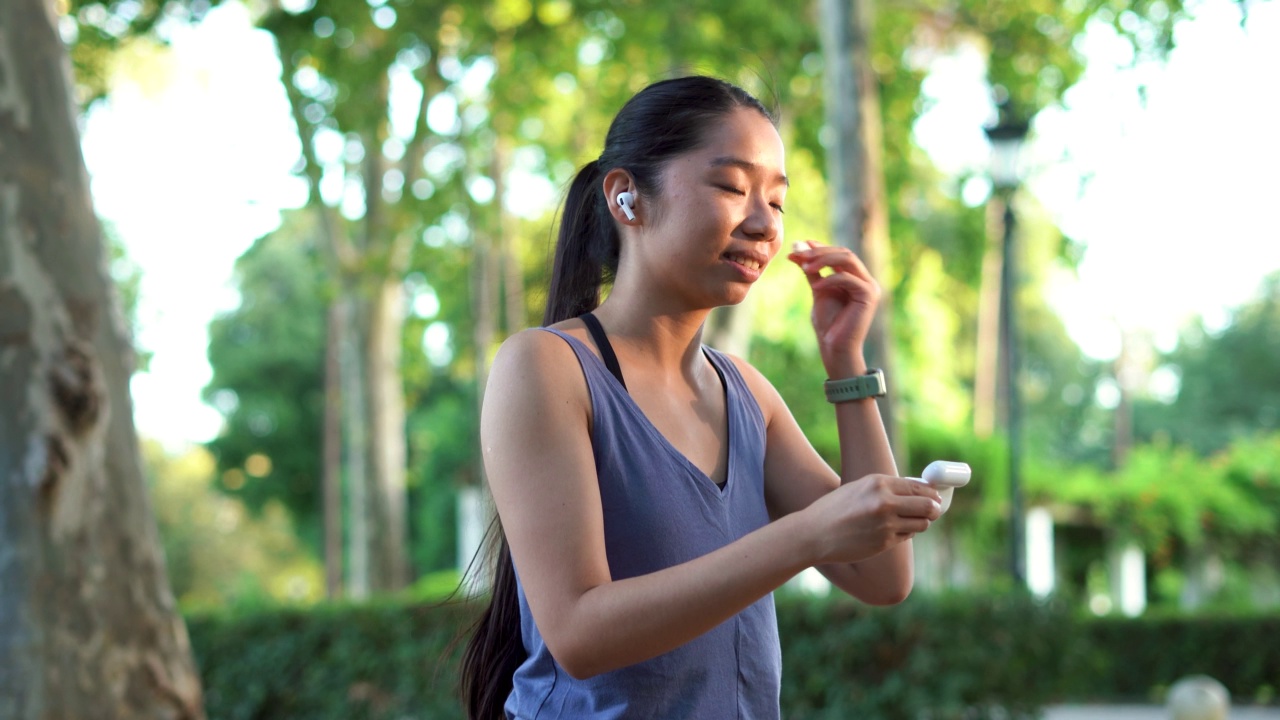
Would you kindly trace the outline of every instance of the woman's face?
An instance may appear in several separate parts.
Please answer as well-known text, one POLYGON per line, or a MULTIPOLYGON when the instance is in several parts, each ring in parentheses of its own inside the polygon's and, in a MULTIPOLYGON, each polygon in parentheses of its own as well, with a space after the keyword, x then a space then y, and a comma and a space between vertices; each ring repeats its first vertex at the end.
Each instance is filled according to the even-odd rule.
POLYGON ((755 110, 741 107, 725 117, 712 129, 701 148, 671 160, 664 169, 661 191, 635 244, 633 255, 665 288, 694 307, 706 307, 739 303, 779 250, 783 240, 782 209, 787 189, 782 140, 771 122, 755 110))

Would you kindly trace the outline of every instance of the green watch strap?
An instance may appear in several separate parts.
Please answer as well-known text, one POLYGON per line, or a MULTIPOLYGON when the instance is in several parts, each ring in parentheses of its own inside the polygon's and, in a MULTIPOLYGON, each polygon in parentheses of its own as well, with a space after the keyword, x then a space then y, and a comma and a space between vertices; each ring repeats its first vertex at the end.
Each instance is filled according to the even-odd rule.
POLYGON ((851 378, 836 380, 828 380, 823 384, 827 400, 833 403, 839 403, 871 397, 883 397, 887 391, 883 371, 878 368, 872 368, 865 374, 851 378))

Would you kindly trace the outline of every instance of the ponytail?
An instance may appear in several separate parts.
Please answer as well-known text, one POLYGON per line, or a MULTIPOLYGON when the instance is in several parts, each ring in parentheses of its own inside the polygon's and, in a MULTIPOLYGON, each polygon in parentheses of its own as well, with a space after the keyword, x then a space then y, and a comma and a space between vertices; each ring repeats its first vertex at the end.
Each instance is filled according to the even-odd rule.
POLYGON ((490 530, 496 529, 500 544, 495 559, 491 602, 474 626, 461 660, 459 673, 462 696, 468 720, 496 720, 504 717, 503 706, 513 687, 513 674, 528 656, 523 645, 515 572, 506 538, 496 520, 490 530))
MULTIPOLYGON (((549 325, 594 310, 599 304, 600 289, 616 270, 619 245, 617 232, 606 211, 598 161, 592 161, 582 168, 570 186, 561 219, 547 305, 543 323, 549 325)), ((491 602, 476 623, 461 660, 460 675, 461 691, 468 720, 492 720, 503 717, 503 706, 512 689, 514 673, 528 656, 523 644, 515 570, 506 538, 495 518, 491 531, 497 531, 498 549, 494 560, 491 602)))
POLYGON ((619 246, 617 231, 608 212, 601 184, 603 177, 599 160, 592 160, 581 169, 570 186, 563 209, 553 265, 548 300, 543 320, 545 326, 579 316, 596 308, 600 301, 600 291, 605 282, 611 280, 617 265, 619 246))

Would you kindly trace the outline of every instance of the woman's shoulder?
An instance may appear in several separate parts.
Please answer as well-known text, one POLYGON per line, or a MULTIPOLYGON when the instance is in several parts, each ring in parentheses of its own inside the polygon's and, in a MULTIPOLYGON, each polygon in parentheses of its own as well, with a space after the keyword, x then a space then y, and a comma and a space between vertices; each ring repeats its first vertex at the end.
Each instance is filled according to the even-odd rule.
POLYGON ((501 407, 505 411, 520 408, 535 414, 549 410, 551 405, 563 404, 566 399, 575 399, 585 405, 587 400, 587 388, 574 349, 562 337, 540 328, 533 328, 514 333, 503 342, 494 358, 487 381, 485 393, 485 406, 501 407))
POLYGON ((747 384, 754 392, 759 388, 772 388, 772 385, 766 377, 747 360, 735 354, 712 348, 718 354, 732 363, 747 384))
POLYGON ((759 405, 767 423, 771 417, 774 408, 782 401, 777 391, 767 377, 745 359, 733 354, 720 351, 716 351, 721 355, 729 360, 734 366, 759 405))
POLYGON ((492 372, 496 374, 506 369, 521 369, 537 372, 554 371, 564 365, 566 360, 574 356, 574 348, 564 339, 563 335, 573 336, 572 332, 567 332, 558 325, 550 327, 561 333, 549 332, 547 328, 529 328, 515 333, 503 341, 494 360, 492 372))

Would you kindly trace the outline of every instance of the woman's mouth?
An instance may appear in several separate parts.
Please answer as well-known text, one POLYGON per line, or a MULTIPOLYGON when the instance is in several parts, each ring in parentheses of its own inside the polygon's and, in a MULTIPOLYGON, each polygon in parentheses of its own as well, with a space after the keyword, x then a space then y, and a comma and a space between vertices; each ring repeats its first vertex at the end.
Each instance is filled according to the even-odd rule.
POLYGON ((750 255, 739 253, 726 253, 725 257, 731 261, 746 268, 757 272, 762 270, 766 263, 758 258, 750 255))

